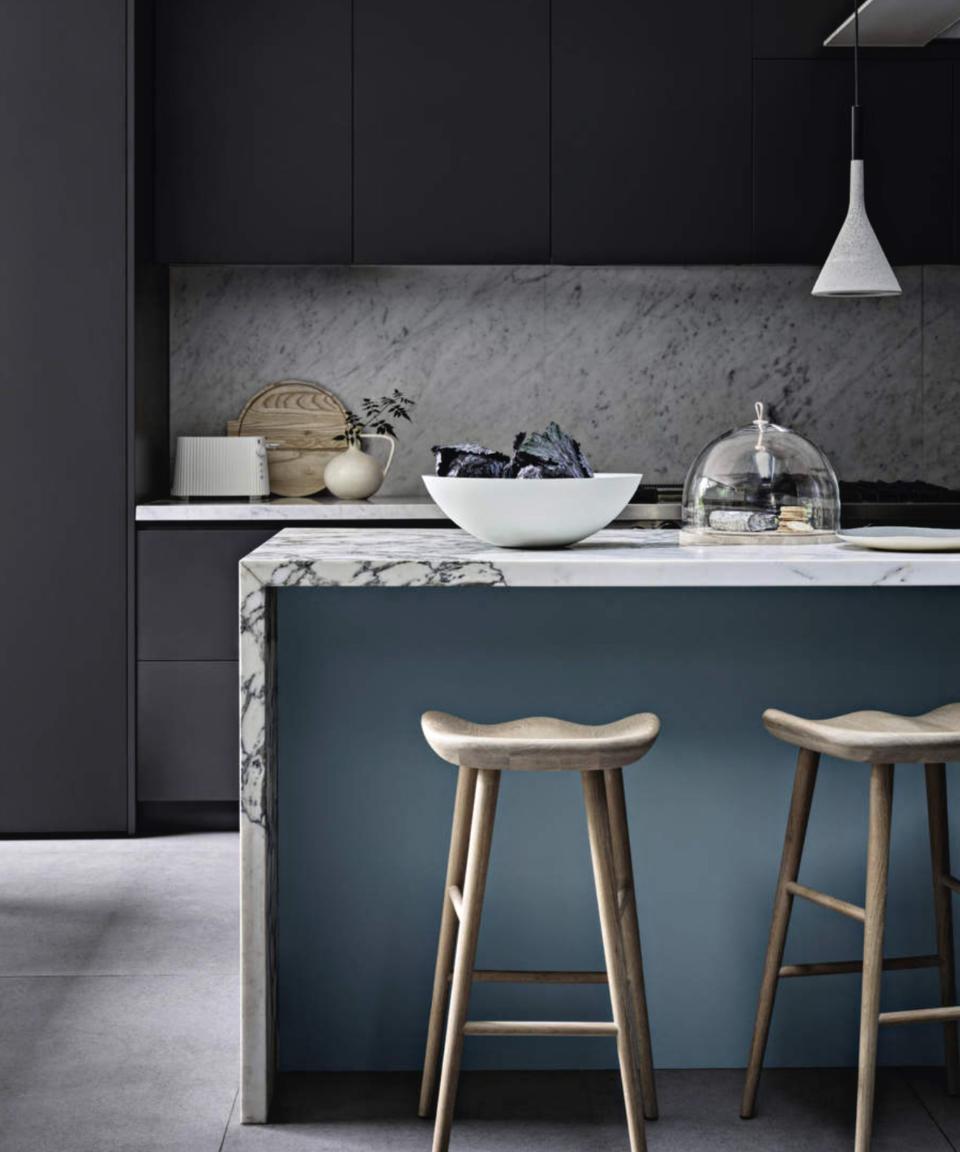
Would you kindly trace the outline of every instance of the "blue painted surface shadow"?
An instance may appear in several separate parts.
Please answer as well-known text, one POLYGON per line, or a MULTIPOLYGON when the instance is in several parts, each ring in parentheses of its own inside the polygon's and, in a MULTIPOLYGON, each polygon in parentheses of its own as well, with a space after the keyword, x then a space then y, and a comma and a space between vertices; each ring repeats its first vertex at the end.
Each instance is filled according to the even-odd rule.
MULTIPOLYGON (((866 706, 918 712, 960 697, 960 596, 950 589, 691 590, 299 589, 279 593, 280 773, 280 1026, 282 1067, 293 1069, 414 1069, 421 1064, 456 772, 428 750, 419 729, 420 712, 434 707, 486 721, 542 713, 599 723, 633 711, 656 710, 664 723, 660 739, 648 757, 625 773, 656 1064, 665 1067, 743 1066, 746 1058, 792 777, 793 751, 765 734, 759 716, 767 705, 819 716, 866 706)), ((478 961, 484 967, 601 967, 602 955, 579 780, 574 774, 513 775, 502 782, 478 961)), ((863 902, 868 768, 825 759, 817 789, 801 880, 837 895, 863 902)), ((782 983, 768 1051, 769 1065, 855 1064, 859 978, 842 976, 782 983)), ((896 772, 887 955, 931 952, 934 942, 922 768, 904 765, 896 772)), ((610 1040, 473 1038, 466 1042, 465 1067, 612 1067, 616 1056, 610 1040)), ((477 1017, 609 1018, 606 989, 485 986, 476 986, 470 1013, 477 1017)), ((787 960, 850 959, 859 955, 861 931, 854 923, 798 901, 788 943, 787 960)), ((925 1025, 883 1031, 880 1058, 887 1062, 940 1062, 941 1029, 925 1025)), ((885 978, 884 1007, 932 1005, 938 996, 936 971, 891 974, 885 978)))

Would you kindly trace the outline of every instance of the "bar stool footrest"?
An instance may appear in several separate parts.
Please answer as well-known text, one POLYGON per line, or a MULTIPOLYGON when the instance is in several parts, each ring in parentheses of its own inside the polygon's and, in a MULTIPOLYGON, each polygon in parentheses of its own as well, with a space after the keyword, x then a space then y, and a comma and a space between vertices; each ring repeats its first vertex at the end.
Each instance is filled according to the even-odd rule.
POLYGON ((498 983, 588 985, 608 984, 607 971, 569 970, 498 970, 476 969, 473 972, 473 981, 485 983, 498 983))
MULTIPOLYGON (((778 973, 779 978, 816 976, 823 975, 857 973, 862 972, 862 960, 857 960, 831 962, 818 962, 802 964, 789 964, 781 966, 778 973)), ((890 958, 883 961, 883 971, 900 971, 940 967, 940 957, 936 955, 890 958)))
POLYGON ((949 1006, 888 1012, 879 1014, 879 1021, 880 1025, 909 1023, 915 1023, 960 1020, 960 1006, 949 1006))
POLYGON ((616 1024, 611 1021, 527 1021, 480 1020, 466 1022, 464 1026, 464 1035, 504 1035, 517 1036, 534 1035, 557 1036, 616 1036, 618 1031, 616 1024))
POLYGON ((824 893, 793 881, 788 881, 785 885, 786 890, 792 895, 807 900, 820 906, 839 913, 862 923, 865 923, 865 909, 862 907, 824 893))

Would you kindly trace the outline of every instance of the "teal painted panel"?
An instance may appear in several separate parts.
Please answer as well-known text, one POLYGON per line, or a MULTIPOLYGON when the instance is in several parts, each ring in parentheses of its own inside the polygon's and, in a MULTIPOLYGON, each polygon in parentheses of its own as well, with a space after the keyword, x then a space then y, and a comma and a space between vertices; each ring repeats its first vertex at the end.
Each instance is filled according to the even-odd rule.
MULTIPOLYGON (((596 723, 636 710, 654 710, 664 720, 660 741, 626 776, 656 1064, 665 1067, 743 1066, 746 1058, 792 777, 793 753, 763 731, 759 714, 768 705, 817 716, 867 706, 917 712, 960 697, 960 592, 922 589, 696 590, 297 589, 279 593, 280 775, 280 1025, 282 1066, 287 1069, 411 1069, 421 1063, 456 774, 421 739, 419 714, 434 707, 486 720, 544 712, 596 723)), ((501 791, 478 961, 484 967, 599 967, 603 962, 578 778, 560 775, 507 777, 501 791)), ((859 989, 856 976, 787 981, 781 986, 768 1053, 771 1065, 855 1064, 859 989)), ((842 897, 863 900, 868 768, 827 759, 815 798, 802 881, 842 897)), ((895 784, 888 955, 930 952, 934 946, 922 769, 904 765, 895 784)), ((607 1067, 616 1061, 610 1040, 472 1038, 466 1042, 466 1067, 607 1067)), ((476 987, 472 1009, 476 1016, 601 1019, 609 1014, 605 988, 476 987)), ((857 958, 861 934, 857 924, 798 902, 786 955, 794 961, 857 958)), ((888 1062, 937 1062, 941 1051, 936 1025, 884 1030, 880 1058, 888 1062)), ((937 975, 931 971, 888 975, 883 1004, 890 1009, 934 1003, 937 975)))

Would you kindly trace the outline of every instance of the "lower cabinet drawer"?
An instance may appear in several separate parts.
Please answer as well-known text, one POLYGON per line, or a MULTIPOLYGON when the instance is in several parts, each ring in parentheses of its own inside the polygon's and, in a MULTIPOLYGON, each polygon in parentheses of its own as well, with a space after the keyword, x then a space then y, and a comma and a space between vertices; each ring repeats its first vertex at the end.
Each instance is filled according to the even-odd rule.
POLYGON ((141 802, 172 801, 239 801, 238 664, 232 661, 139 661, 138 666, 137 707, 137 800, 141 802))
POLYGON ((229 529, 180 527, 139 529, 138 534, 137 656, 141 661, 170 660, 212 661, 238 659, 238 560, 275 534, 276 528, 229 529))

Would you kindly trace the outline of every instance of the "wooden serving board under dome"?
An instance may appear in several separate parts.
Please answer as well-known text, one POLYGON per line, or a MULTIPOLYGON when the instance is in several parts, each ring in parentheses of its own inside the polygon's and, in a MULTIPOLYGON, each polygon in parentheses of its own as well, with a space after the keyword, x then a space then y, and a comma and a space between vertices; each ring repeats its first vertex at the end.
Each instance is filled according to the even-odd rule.
POLYGON ((267 443, 268 469, 271 493, 283 497, 306 497, 324 491, 324 472, 329 461, 346 448, 345 442, 335 438, 344 434, 347 414, 343 405, 333 393, 319 385, 299 380, 284 380, 267 386, 255 394, 245 405, 238 419, 227 423, 227 435, 262 436, 267 443))
POLYGON ((839 542, 839 536, 833 531, 815 531, 799 534, 774 531, 760 532, 719 532, 703 530, 680 529, 679 542, 684 545, 704 546, 729 545, 770 546, 785 546, 834 544, 839 542))

